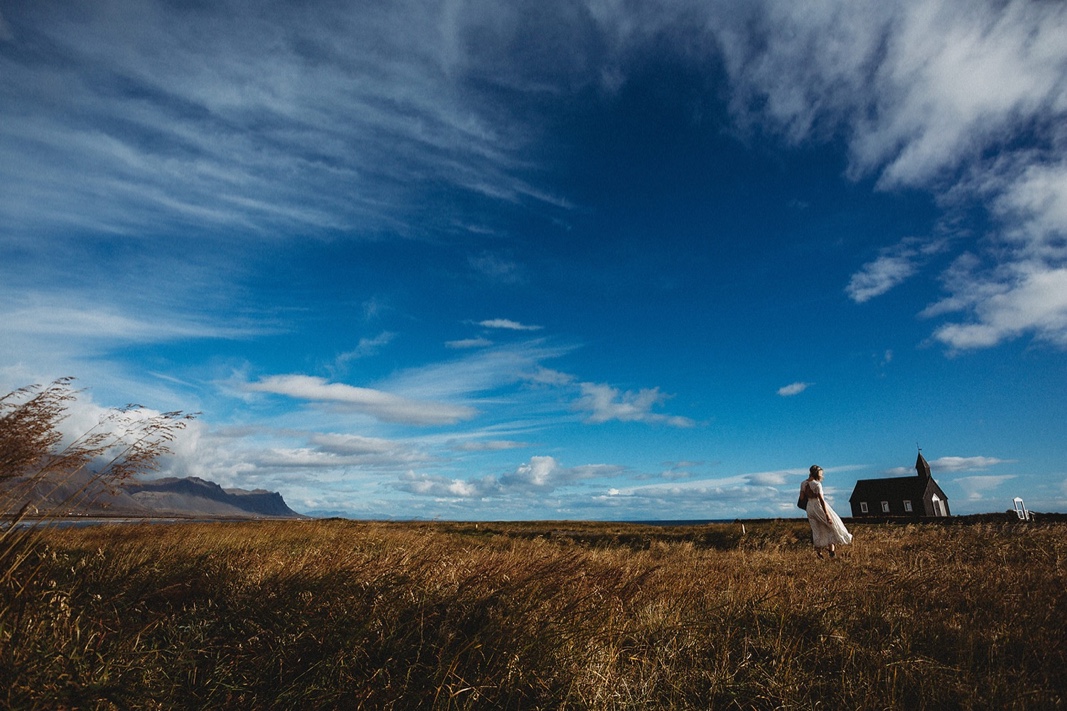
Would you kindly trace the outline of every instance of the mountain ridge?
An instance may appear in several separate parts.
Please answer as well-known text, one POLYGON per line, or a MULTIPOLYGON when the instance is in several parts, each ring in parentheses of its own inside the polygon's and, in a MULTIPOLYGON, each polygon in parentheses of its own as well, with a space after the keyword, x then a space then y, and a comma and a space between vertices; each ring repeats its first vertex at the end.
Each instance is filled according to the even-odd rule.
POLYGON ((7 482, 4 488, 9 491, 26 488, 19 496, 8 499, 0 491, 0 500, 8 509, 17 510, 27 503, 40 513, 49 515, 86 517, 203 518, 309 518, 289 508, 280 493, 262 489, 248 490, 237 488, 225 489, 217 483, 197 477, 165 477, 157 479, 129 480, 109 485, 88 474, 70 476, 57 480, 46 476, 31 480, 16 478, 7 482))
POLYGON ((135 501, 149 509, 172 512, 192 511, 198 514, 234 516, 246 515, 289 518, 302 517, 286 504, 280 493, 262 489, 250 490, 235 488, 225 489, 218 484, 198 477, 167 477, 158 479, 124 482, 120 487, 135 501))

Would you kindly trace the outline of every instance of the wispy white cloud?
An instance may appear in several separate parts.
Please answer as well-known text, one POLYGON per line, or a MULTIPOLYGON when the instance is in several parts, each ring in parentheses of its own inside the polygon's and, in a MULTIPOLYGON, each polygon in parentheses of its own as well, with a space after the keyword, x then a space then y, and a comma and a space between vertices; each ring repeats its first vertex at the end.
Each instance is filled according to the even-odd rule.
POLYGON ((852 276, 846 288, 846 292, 852 300, 858 303, 863 303, 876 296, 882 295, 912 275, 916 269, 915 265, 907 258, 902 256, 893 256, 883 254, 873 261, 863 266, 861 270, 852 276))
POLYGON ((377 354, 381 348, 392 342, 395 338, 396 334, 392 332, 383 332, 376 336, 371 338, 360 338, 356 347, 337 356, 336 361, 337 366, 344 367, 353 361, 369 357, 377 354))
POLYGON ((863 303, 875 297, 883 295, 916 273, 930 256, 943 250, 947 244, 942 240, 925 242, 912 238, 907 238, 893 246, 882 249, 878 257, 865 265, 852 276, 846 288, 846 293, 855 303, 863 303))
POLYGON ((929 462, 932 471, 943 472, 947 473, 965 471, 981 470, 1007 462, 1000 458, 981 456, 964 457, 952 456, 938 458, 929 462))
POLYGON ((495 477, 489 476, 473 479, 461 479, 438 475, 427 474, 408 471, 400 477, 395 486, 399 490, 412 494, 443 499, 480 499, 500 495, 502 491, 499 481, 495 477))
MULTIPOLYGON (((947 456, 927 461, 933 474, 947 474, 971 471, 980 471, 1011 461, 994 457, 980 456, 961 457, 957 456, 947 456)), ((914 475, 916 469, 902 466, 887 470, 887 475, 896 476, 914 475)))
POLYGON ((319 451, 333 455, 348 457, 353 457, 362 462, 369 458, 377 462, 380 457, 392 464, 400 462, 409 465, 415 462, 426 461, 429 457, 417 448, 406 442, 388 439, 349 434, 315 432, 308 437, 308 441, 319 451))
POLYGON ((883 186, 927 186, 947 172, 980 157, 981 149, 1019 131, 1021 118, 1064 110, 1062 74, 1067 55, 1060 37, 1067 15, 1062 5, 1021 2, 912 1, 877 6, 830 2, 815 8, 772 0, 758 3, 738 21, 718 26, 727 66, 739 83, 733 107, 744 118, 756 105, 761 116, 774 122, 793 140, 800 141, 839 126, 847 131, 854 175, 877 173, 883 186))
POLYGON ((469 258, 469 264, 475 271, 493 281, 506 284, 516 284, 524 282, 525 278, 519 266, 515 261, 490 253, 484 253, 469 258))
POLYGON ((675 427, 693 427, 696 423, 689 418, 652 412, 652 409, 670 398, 657 388, 643 389, 636 391, 622 391, 609 385, 586 382, 580 384, 581 396, 575 404, 575 408, 588 412, 587 422, 599 424, 615 420, 625 422, 639 422, 669 425, 675 427))
POLYGON ((476 200, 567 206, 523 180, 518 150, 526 140, 521 126, 492 121, 484 99, 464 86, 466 13, 446 22, 448 10, 410 1, 352 11, 323 3, 251 13, 225 2, 192 10, 174 8, 165 3, 121 1, 94 6, 76 21, 52 3, 27 6, 5 19, 5 38, 16 46, 37 35, 69 59, 69 64, 23 61, 18 53, 5 55, 1 105, 0 138, 0 176, 12 188, 0 196, 0 211, 8 225, 58 229, 79 226, 125 233, 223 227, 252 235, 279 229, 419 232, 428 223, 444 228, 458 220, 438 203, 424 210, 412 193, 434 185, 448 186, 476 200), (77 118, 55 110, 56 105, 78 105, 77 118), (68 66, 77 66, 95 79, 87 83, 68 66))
MULTIPOLYGON (((738 493, 746 490, 750 496, 753 490, 759 490, 761 495, 765 494, 768 488, 797 485, 808 475, 807 467, 791 468, 738 474, 711 478, 704 478, 675 482, 643 484, 612 489, 611 495, 659 495, 682 496, 688 491, 696 492, 731 491, 738 493)), ((830 469, 834 472, 848 471, 858 468, 854 466, 840 466, 830 469)))
POLYGON ((509 440, 476 440, 474 441, 467 441, 455 444, 452 448, 457 451, 466 452, 494 452, 529 447, 528 443, 519 441, 509 440))
POLYGON ((256 449, 245 461, 247 465, 254 466, 257 472, 262 474, 263 470, 280 469, 292 474, 299 472, 303 473, 315 470, 338 470, 353 467, 366 467, 373 464, 377 468, 383 467, 386 463, 380 459, 372 459, 365 455, 341 455, 317 449, 299 448, 286 449, 280 448, 256 449))
MULTIPOLYGON (((753 5, 740 23, 727 22, 716 26, 726 65, 737 86, 732 105, 741 122, 767 122, 796 143, 841 134, 848 138, 851 177, 875 176, 882 189, 915 188, 929 191, 953 208, 985 207, 994 221, 974 260, 984 267, 971 269, 965 281, 946 274, 946 297, 925 314, 931 316, 961 311, 964 320, 937 327, 933 337, 955 350, 989 347, 1029 333, 1060 347, 1067 347, 1067 308, 1064 295, 1064 239, 1067 234, 1067 170, 1060 155, 1067 136, 1067 99, 1062 78, 1067 74, 1067 6, 1061 3, 937 1, 918 0, 883 5, 830 3, 815 8, 770 0, 753 5)), ((853 276, 846 291, 857 304, 882 295, 914 274, 924 263, 923 254, 907 240, 887 249, 853 276)))
POLYGON ((484 348, 492 345, 494 343, 486 338, 476 338, 460 339, 446 342, 445 345, 447 348, 460 350, 465 349, 484 348))
POLYGON ((747 475, 746 478, 749 484, 756 486, 772 486, 776 487, 785 485, 790 479, 790 472, 763 472, 747 475))
POLYGON ((575 482, 582 479, 592 478, 610 473, 615 473, 619 470, 614 467, 592 466, 569 468, 562 467, 556 459, 550 456, 533 456, 529 462, 521 465, 513 472, 501 477, 500 481, 503 486, 509 489, 519 489, 546 492, 575 482))
POLYGON ((530 379, 543 368, 541 363, 555 359, 572 351, 574 347, 548 344, 540 339, 494 347, 472 348, 455 358, 439 362, 434 362, 397 372, 378 385, 389 390, 422 399, 445 400, 471 397, 514 386, 530 379))
POLYGON ((987 170, 975 169, 975 176, 964 187, 968 191, 988 196, 992 214, 1003 228, 995 243, 996 253, 970 252, 961 255, 943 275, 942 281, 946 296, 923 311, 923 317, 933 318, 951 314, 964 314, 965 320, 943 325, 935 330, 934 338, 956 351, 988 347, 1028 334, 1059 347, 1067 347, 1067 162, 1043 163, 1029 155, 1003 158, 987 170))
POLYGON ((812 383, 798 381, 782 387, 777 390, 777 395, 784 397, 789 397, 798 395, 811 387, 812 383))
MULTIPOLYGON (((993 494, 999 492, 1001 485, 1008 481, 1015 479, 1015 475, 975 475, 977 476, 961 477, 953 480, 953 484, 963 490, 965 499, 972 502, 993 499, 993 494)), ((996 496, 1003 501, 1003 509, 1011 508, 1011 495, 996 496)))
POLYGON ((89 287, 80 292, 57 289, 51 295, 18 288, 19 275, 12 275, 7 284, 0 285, 0 319, 5 333, 0 340, 0 359, 11 368, 12 380, 7 380, 0 371, 0 382, 16 387, 32 382, 46 382, 60 376, 76 375, 99 392, 123 402, 132 400, 174 403, 176 409, 189 408, 189 389, 173 379, 167 382, 154 373, 146 380, 144 364, 138 364, 127 368, 116 362, 113 354, 140 347, 212 341, 247 341, 284 330, 275 319, 236 316, 225 318, 210 304, 186 301, 186 295, 180 293, 165 305, 149 298, 123 298, 112 289, 89 287), (187 395, 180 397, 165 386, 177 386, 187 395))
POLYGON ((877 77, 895 92, 878 103, 885 117, 862 126, 867 129, 854 144, 856 158, 864 165, 885 165, 881 179, 885 184, 924 185, 944 171, 977 158, 982 148, 1019 132, 1021 116, 1033 116, 1048 109, 1063 111, 1062 74, 1067 59, 1061 35, 1067 17, 1063 6, 1014 1, 1009 3, 917 2, 906 4, 889 37, 890 49, 877 77))
POLYGON ((617 475, 622 468, 611 465, 588 465, 576 467, 564 467, 552 456, 534 456, 511 472, 498 477, 493 475, 468 479, 451 478, 443 475, 421 474, 410 471, 401 476, 396 486, 409 493, 440 498, 481 499, 493 497, 545 495, 563 487, 574 485, 580 481, 617 475))
POLYGON ((571 385, 575 380, 575 376, 555 370, 540 366, 526 374, 525 378, 528 382, 541 385, 564 386, 571 385))
POLYGON ((249 336, 255 331, 178 319, 164 322, 143 318, 119 308, 86 305, 81 307, 65 304, 39 304, 4 312, 4 326, 10 337, 23 336, 52 339, 75 339, 111 343, 150 343, 186 339, 249 336))
POLYGON ((351 507, 354 512, 367 503, 368 490, 381 486, 414 467, 437 467, 443 460, 435 437, 393 439, 311 429, 303 430, 280 429, 262 424, 242 427, 213 427, 201 420, 196 420, 175 441, 175 451, 166 464, 168 475, 202 477, 227 486, 247 488, 266 488, 283 492, 287 499, 310 496, 316 499, 332 496, 338 500, 354 497, 363 504, 351 507))
POLYGON ((322 378, 303 375, 277 375, 267 377, 255 382, 246 383, 243 387, 246 391, 282 395, 304 401, 348 409, 368 415, 382 421, 414 425, 432 425, 451 424, 471 418, 476 414, 472 407, 425 400, 415 400, 379 390, 329 382, 322 378))
POLYGON ((944 324, 935 330, 933 338, 958 351, 990 347, 1028 333, 1060 347, 1067 348, 1067 267, 1052 267, 1046 263, 1022 262, 1004 264, 990 271, 974 271, 970 260, 960 260, 955 269, 946 274, 946 283, 953 284, 952 296, 926 309, 922 314, 930 318, 946 312, 968 310, 973 316, 968 322, 944 324))
POLYGON ((658 475, 663 479, 673 481, 690 479, 693 475, 693 468, 701 466, 702 462, 690 461, 680 461, 678 462, 668 462, 664 463, 666 468, 658 475))
POLYGON ((520 331, 534 331, 541 330, 542 326, 522 324, 523 323, 508 319, 497 318, 495 319, 483 320, 477 324, 486 328, 520 331))

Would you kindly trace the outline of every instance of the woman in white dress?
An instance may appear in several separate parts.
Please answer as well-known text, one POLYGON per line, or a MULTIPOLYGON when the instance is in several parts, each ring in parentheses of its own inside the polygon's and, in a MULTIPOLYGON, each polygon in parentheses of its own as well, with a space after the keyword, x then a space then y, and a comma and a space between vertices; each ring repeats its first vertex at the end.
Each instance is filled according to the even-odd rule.
POLYGON ((805 498, 807 517, 812 530, 813 541, 818 557, 823 558, 822 549, 827 549, 831 557, 836 556, 836 546, 850 544, 853 537, 845 527, 841 519, 824 498, 822 485, 823 469, 816 464, 809 468, 809 478, 801 484, 801 496, 805 498))

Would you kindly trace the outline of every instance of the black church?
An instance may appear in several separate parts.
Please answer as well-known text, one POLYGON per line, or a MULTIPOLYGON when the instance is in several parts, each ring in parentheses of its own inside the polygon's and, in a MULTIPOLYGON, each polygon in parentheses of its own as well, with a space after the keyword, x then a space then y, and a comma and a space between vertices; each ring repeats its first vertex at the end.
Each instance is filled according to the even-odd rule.
POLYGON ((890 516, 895 517, 926 518, 947 517, 951 515, 947 496, 932 477, 930 467, 920 451, 915 466, 918 476, 858 480, 849 501, 853 518, 890 516))

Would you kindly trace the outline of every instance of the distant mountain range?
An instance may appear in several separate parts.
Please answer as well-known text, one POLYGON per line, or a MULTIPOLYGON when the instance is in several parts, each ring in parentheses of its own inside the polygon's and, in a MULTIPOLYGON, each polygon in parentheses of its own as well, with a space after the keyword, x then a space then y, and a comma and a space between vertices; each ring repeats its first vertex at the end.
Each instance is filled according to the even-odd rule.
POLYGON ((171 478, 125 483, 121 489, 139 505, 156 512, 181 513, 203 516, 239 517, 243 516, 297 518, 301 516, 288 507, 280 493, 264 490, 224 489, 216 483, 195 477, 171 478))
POLYGON ((49 511, 58 516, 223 518, 305 518, 288 507, 280 493, 264 490, 224 489, 216 483, 196 477, 177 478, 173 477, 150 480, 127 481, 108 487, 84 477, 74 477, 57 483, 44 479, 29 484, 24 480, 7 481, 5 488, 10 495, 0 494, 0 500, 6 509, 16 509, 28 501, 41 513, 49 511))

